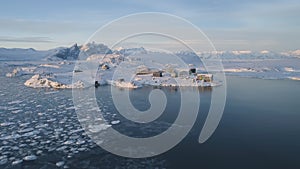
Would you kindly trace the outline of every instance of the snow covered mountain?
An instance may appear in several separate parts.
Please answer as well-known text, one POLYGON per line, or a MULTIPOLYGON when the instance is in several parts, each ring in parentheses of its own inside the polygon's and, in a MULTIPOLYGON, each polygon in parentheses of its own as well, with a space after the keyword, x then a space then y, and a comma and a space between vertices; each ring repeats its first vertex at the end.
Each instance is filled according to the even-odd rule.
POLYGON ((289 59, 300 58, 300 50, 296 51, 292 51, 283 53, 278 53, 264 50, 264 51, 255 52, 253 51, 225 51, 205 52, 201 52, 197 53, 197 54, 191 51, 181 51, 174 54, 179 57, 185 62, 189 64, 194 63, 192 62, 199 63, 200 63, 202 58, 211 59, 219 58, 223 61, 234 60, 245 60, 243 61, 250 60, 260 60, 281 59, 289 59))
POLYGON ((107 50, 109 52, 107 53, 112 53, 110 49, 106 46, 102 44, 99 44, 91 43, 81 46, 77 46, 79 45, 75 44, 70 47, 60 47, 48 50, 36 50, 31 48, 27 49, 15 48, 7 49, 9 48, 0 48, 0 60, 5 61, 27 61, 46 60, 50 61, 69 60, 74 60, 78 59, 80 52, 83 51, 87 54, 89 55, 96 54, 102 54, 106 53, 107 50))
POLYGON ((121 48, 117 50, 114 50, 114 54, 119 54, 123 56, 135 55, 142 54, 146 54, 147 52, 147 50, 142 47, 138 48, 121 48))
POLYGON ((53 61, 60 60, 74 60, 78 59, 79 54, 80 52, 80 48, 76 45, 78 44, 74 44, 74 45, 68 48, 64 47, 61 47, 49 50, 48 53, 44 59, 47 60, 53 61))
POLYGON ((13 48, 9 49, 5 48, 0 48, 0 61, 7 61, 24 60, 41 60, 47 53, 47 51, 38 51, 34 49, 31 48, 27 49, 13 48))
POLYGON ((174 54, 179 57, 181 60, 187 64, 193 64, 198 67, 201 66, 201 64, 200 66, 201 61, 199 57, 200 56, 202 55, 197 55, 196 53, 189 51, 181 51, 174 54))
POLYGON ((89 56, 99 54, 112 54, 112 50, 105 45, 103 44, 98 44, 94 42, 90 43, 88 43, 84 45, 82 45, 80 49, 85 55, 89 56))
POLYGON ((225 60, 228 59, 239 59, 243 60, 244 59, 249 60, 266 59, 285 59, 293 56, 289 55, 282 55, 282 54, 269 51, 264 50, 264 51, 255 52, 251 51, 223 51, 218 53, 218 54, 220 58, 225 60))
MULTIPOLYGON (((145 54, 151 52, 142 47, 136 48, 122 48, 115 50, 110 49, 109 47, 103 44, 93 42, 79 46, 75 44, 70 47, 60 47, 48 50, 36 50, 31 48, 27 49, 15 48, 7 49, 9 48, 0 48, 0 60, 22 61, 29 60, 47 60, 51 61, 62 60, 77 60, 80 54, 84 54, 86 59, 87 58, 92 55, 107 54, 115 54, 120 55, 124 57, 132 55, 145 54)), ((240 60, 247 60, 270 59, 281 59, 296 58, 300 58, 300 50, 277 53, 265 50, 265 51, 256 52, 250 51, 227 51, 205 52, 200 52, 196 54, 190 51, 181 51, 173 54, 179 57, 185 62, 189 64, 193 62, 200 62, 199 58, 216 58, 216 56, 220 57, 223 60, 231 60, 235 59, 240 60)))
POLYGON ((27 49, 11 48, 13 49, 1 48, 0 49, 0 60, 5 61, 32 61, 47 60, 51 61, 62 60, 75 60, 77 59, 80 52, 80 50, 76 43, 74 45, 68 48, 69 47, 61 47, 53 49, 47 50, 41 51, 43 50, 36 50, 31 48, 27 49))
POLYGON ((300 58, 300 50, 295 50, 293 51, 283 52, 280 54, 287 56, 293 56, 299 58, 300 58))

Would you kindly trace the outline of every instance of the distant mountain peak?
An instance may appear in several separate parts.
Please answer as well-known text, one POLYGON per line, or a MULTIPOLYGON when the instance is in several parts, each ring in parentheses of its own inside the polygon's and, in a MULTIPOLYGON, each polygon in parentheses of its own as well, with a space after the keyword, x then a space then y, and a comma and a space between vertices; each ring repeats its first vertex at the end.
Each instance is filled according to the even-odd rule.
POLYGON ((81 46, 80 50, 84 52, 85 52, 86 55, 91 56, 89 55, 100 54, 111 54, 112 52, 110 48, 109 48, 105 45, 101 43, 97 44, 99 43, 92 42, 90 43, 88 43, 81 46))
MULTIPOLYGON (((132 55, 137 55, 151 53, 155 52, 147 50, 143 47, 132 48, 128 48, 120 47, 113 51, 109 47, 101 43, 91 42, 80 46, 76 43, 69 47, 60 47, 48 50, 36 50, 32 48, 25 48, 27 49, 19 48, 6 48, 0 47, 0 60, 78 60, 80 53, 85 54, 86 58, 93 55, 112 54, 120 55, 124 57, 132 55)), ((188 63, 197 61, 201 58, 205 58, 207 59, 211 58, 232 59, 275 59, 296 58, 294 57, 300 58, 300 49, 284 52, 275 52, 267 50, 257 51, 243 50, 221 51, 200 51, 196 53, 192 51, 181 51, 173 53, 188 63)), ((156 52, 159 54, 160 52, 156 52)))
POLYGON ((134 55, 139 54, 146 54, 148 52, 144 47, 132 48, 125 48, 121 47, 114 51, 115 54, 120 54, 124 56, 134 55))
POLYGON ((54 57, 60 58, 58 59, 69 60, 74 60, 78 59, 79 53, 80 53, 80 49, 77 44, 76 42, 75 44, 68 48, 69 47, 61 47, 51 50, 48 51, 53 51, 47 56, 47 60, 56 60, 56 58, 54 57))

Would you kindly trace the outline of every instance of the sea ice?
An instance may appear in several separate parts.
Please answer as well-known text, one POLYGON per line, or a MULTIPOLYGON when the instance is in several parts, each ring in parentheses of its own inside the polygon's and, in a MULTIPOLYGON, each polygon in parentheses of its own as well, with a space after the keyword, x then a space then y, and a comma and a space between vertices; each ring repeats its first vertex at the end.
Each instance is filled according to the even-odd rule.
POLYGON ((116 121, 111 121, 111 124, 114 125, 120 123, 120 120, 114 120, 116 121))
POLYGON ((89 127, 89 131, 93 133, 95 133, 99 132, 103 130, 105 130, 110 127, 112 126, 110 125, 104 124, 100 124, 98 125, 90 125, 89 127))
POLYGON ((58 167, 62 167, 65 163, 64 161, 60 161, 56 163, 57 168, 58 167))
POLYGON ((3 165, 7 163, 8 161, 8 159, 6 158, 4 158, 0 160, 0 165, 3 165))
POLYGON ((5 127, 5 126, 9 126, 14 124, 16 123, 10 122, 2 122, 4 123, 0 123, 0 126, 5 127))
POLYGON ((18 159, 14 161, 13 160, 12 165, 16 165, 22 163, 24 161, 22 159, 18 159))
POLYGON ((25 161, 33 161, 37 159, 37 156, 33 155, 28 155, 30 156, 26 156, 22 159, 25 161))

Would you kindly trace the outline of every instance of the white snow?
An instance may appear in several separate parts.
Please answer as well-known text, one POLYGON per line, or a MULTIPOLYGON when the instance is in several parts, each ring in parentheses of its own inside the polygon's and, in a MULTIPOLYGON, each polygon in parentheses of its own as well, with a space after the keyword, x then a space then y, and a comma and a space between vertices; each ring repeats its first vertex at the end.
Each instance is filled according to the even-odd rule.
POLYGON ((267 50, 263 50, 259 52, 262 54, 267 54, 271 52, 267 50))
POLYGON ((248 50, 245 50, 241 51, 232 51, 232 53, 236 55, 245 54, 251 54, 252 52, 248 50))
POLYGON ((27 85, 25 86, 36 88, 46 87, 59 89, 68 88, 82 88, 84 87, 83 83, 79 81, 75 83, 71 84, 68 85, 64 84, 54 81, 47 79, 49 78, 43 77, 42 77, 38 74, 33 76, 23 84, 27 85))
POLYGON ((141 87, 141 85, 137 85, 132 82, 121 82, 115 81, 117 82, 111 82, 111 85, 116 86, 122 88, 132 88, 132 89, 141 87))
POLYGON ((57 69, 61 67, 59 65, 49 64, 41 64, 40 66, 44 67, 57 68, 57 69))

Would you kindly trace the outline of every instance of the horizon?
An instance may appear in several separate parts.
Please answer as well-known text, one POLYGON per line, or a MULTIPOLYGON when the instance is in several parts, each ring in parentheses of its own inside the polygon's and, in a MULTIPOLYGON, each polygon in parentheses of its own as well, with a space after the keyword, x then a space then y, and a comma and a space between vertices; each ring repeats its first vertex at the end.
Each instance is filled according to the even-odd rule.
MULTIPOLYGON (((269 53, 284 54, 291 53, 292 55, 298 55, 298 53, 299 52, 300 54, 300 47, 299 49, 291 50, 280 51, 264 50, 265 49, 259 50, 220 50, 216 50, 215 52, 220 52, 224 53, 229 52, 236 53, 236 55, 241 54, 258 53, 265 54, 269 53), (241 52, 242 53, 237 53, 237 52, 241 52), (297 53, 297 54, 295 54, 296 51, 297 53), (294 54, 292 54, 293 52, 294 52, 294 54)), ((24 50, 28 49, 32 49, 36 51, 46 51, 58 48, 69 48, 75 45, 75 44, 80 47, 89 43, 79 44, 75 42, 75 43, 72 44, 67 46, 68 45, 56 46, 50 48, 40 49, 39 49, 32 47, 8 47, 0 46, 0 49, 24 49, 24 50)), ((138 46, 140 47, 132 47, 135 48, 143 48, 146 50, 155 52, 155 50, 152 50, 143 46, 138 46)), ((189 51, 190 50, 179 50, 181 49, 174 51, 170 51, 173 53, 189 51)), ((125 47, 121 46, 122 49, 132 49, 129 47, 125 47)), ((97 44, 102 44, 107 46, 107 45, 101 42, 94 42, 97 44)), ((199 51, 201 52, 200 53, 204 52, 213 52, 215 51, 199 51)), ((116 50, 118 49, 113 49, 111 50, 116 50)), ((110 48, 108 45, 108 48, 112 49, 110 48)), ((195 52, 198 53, 199 53, 199 52, 195 52)))
MULTIPOLYGON (((88 2, 74 1, 71 3, 54 0, 41 3, 36 0, 30 0, 22 3, 15 1, 10 1, 2 4, 0 8, 0 21, 1 25, 0 32, 0 37, 1 47, 8 48, 33 48, 37 50, 45 50, 63 46, 68 47, 75 43, 80 44, 84 44, 89 37, 101 27, 110 22, 124 16, 136 13, 152 11, 153 12, 160 12, 178 16, 189 21, 198 27, 208 36, 215 46, 218 51, 248 50, 255 51, 260 51, 265 50, 279 52, 299 50, 300 39, 300 25, 296 18, 300 15, 300 2, 295 0, 289 0, 284 2, 279 0, 273 1, 268 0, 260 1, 243 2, 234 0, 226 1, 196 1, 192 0, 184 2, 178 1, 151 2, 143 1, 106 1, 102 2, 93 0, 88 2)), ((158 46, 162 44, 155 44, 158 46)))

